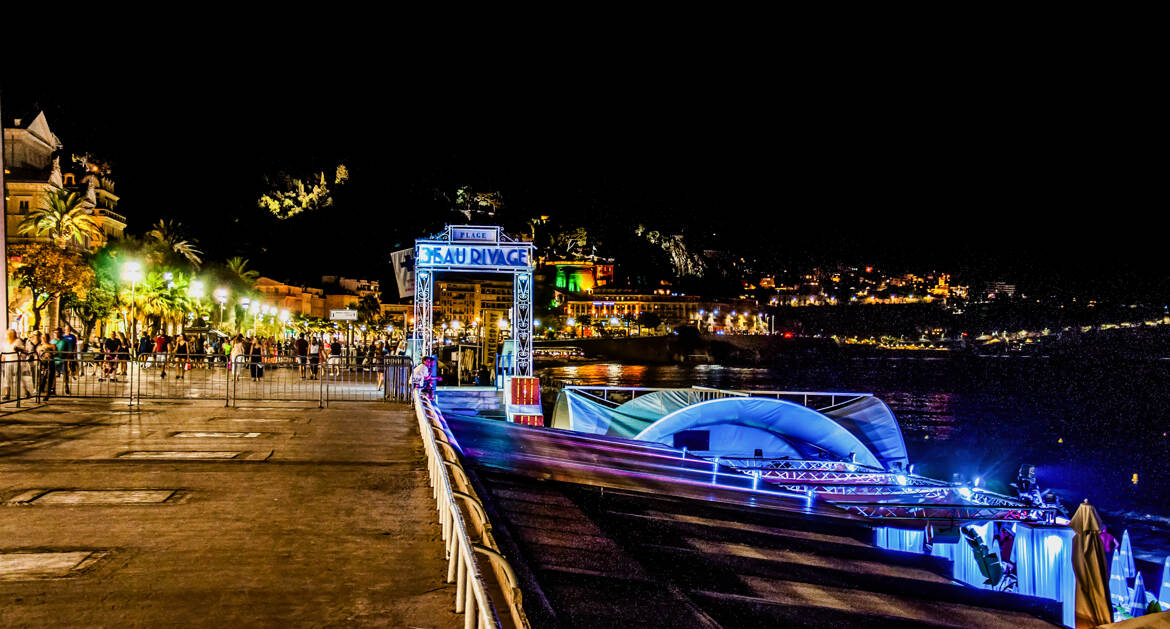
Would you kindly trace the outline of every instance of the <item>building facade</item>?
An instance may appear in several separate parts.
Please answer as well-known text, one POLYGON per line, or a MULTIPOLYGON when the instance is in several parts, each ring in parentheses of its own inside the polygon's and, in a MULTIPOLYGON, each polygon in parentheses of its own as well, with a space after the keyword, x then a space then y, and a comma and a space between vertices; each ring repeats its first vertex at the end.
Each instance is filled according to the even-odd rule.
POLYGON ((14 243, 49 239, 46 237, 20 233, 20 225, 33 210, 42 206, 48 192, 56 187, 84 195, 84 207, 94 218, 101 232, 98 238, 85 237, 80 244, 70 243, 74 247, 89 251, 95 250, 112 238, 121 238, 126 226, 126 218, 115 211, 119 200, 113 181, 101 167, 87 162, 61 164, 62 142, 51 130, 43 111, 30 118, 13 118, 4 120, 4 198, 6 228, 9 242, 14 243))

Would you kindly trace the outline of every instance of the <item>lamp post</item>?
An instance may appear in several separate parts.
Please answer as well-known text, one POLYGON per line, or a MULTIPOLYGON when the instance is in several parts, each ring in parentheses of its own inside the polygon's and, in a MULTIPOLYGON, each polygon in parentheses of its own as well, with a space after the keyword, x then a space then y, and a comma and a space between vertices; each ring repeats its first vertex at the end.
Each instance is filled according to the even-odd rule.
POLYGON ((132 301, 131 336, 137 340, 136 311, 136 283, 142 280, 143 275, 141 263, 134 261, 128 261, 123 264, 121 277, 125 281, 130 281, 132 284, 132 301))
POLYGON ((224 288, 220 287, 215 290, 214 295, 219 305, 220 315, 219 324, 223 326, 223 312, 228 296, 228 291, 224 288))
POLYGON ((251 301, 249 297, 242 297, 240 301, 240 305, 243 312, 244 321, 241 322, 237 321, 237 334, 242 333, 243 329, 246 325, 246 319, 251 301), (241 325, 242 322, 245 325, 241 325))

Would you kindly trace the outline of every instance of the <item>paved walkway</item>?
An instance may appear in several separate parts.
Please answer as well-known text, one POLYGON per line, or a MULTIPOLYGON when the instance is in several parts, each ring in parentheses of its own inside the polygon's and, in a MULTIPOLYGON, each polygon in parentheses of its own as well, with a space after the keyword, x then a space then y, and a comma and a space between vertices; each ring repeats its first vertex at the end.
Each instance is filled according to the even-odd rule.
POLYGON ((122 403, 67 401, 16 413, 0 412, 0 627, 337 626, 455 627, 464 619, 452 611, 455 586, 442 583, 446 567, 414 418, 404 406, 381 403, 349 403, 325 409, 258 403, 235 409, 199 402, 147 404, 132 412, 122 403), (119 493, 63 490, 124 490, 119 493))

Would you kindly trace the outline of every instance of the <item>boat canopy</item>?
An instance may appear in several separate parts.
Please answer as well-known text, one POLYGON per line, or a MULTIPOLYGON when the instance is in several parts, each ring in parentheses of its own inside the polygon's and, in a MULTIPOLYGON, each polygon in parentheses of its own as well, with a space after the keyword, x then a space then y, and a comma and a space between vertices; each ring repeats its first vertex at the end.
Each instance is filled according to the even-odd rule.
POLYGON ((904 439, 897 421, 889 407, 877 397, 867 396, 854 399, 820 411, 854 435, 869 448, 888 470, 898 466, 904 467, 908 465, 908 455, 904 439))
POLYGON ((654 422, 670 413, 702 401, 703 393, 697 390, 678 389, 656 391, 635 398, 616 407, 611 407, 571 390, 561 391, 553 416, 553 427, 587 433, 632 438, 654 422))
POLYGON ((709 452, 751 456, 755 449, 764 450, 768 456, 776 456, 769 448, 789 449, 800 458, 814 459, 826 453, 838 459, 881 468, 880 460, 863 442, 830 417, 795 403, 770 398, 730 397, 697 403, 670 413, 649 426, 633 438, 674 446, 679 433, 691 431, 707 431, 709 452), (769 436, 768 441, 761 446, 760 436, 769 436))

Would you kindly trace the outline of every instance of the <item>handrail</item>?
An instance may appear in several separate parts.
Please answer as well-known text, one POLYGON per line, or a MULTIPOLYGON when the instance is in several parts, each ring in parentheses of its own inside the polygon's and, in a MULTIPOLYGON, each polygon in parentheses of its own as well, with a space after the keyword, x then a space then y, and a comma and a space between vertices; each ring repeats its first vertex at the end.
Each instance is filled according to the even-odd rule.
POLYGON ((448 558, 446 581, 456 583, 455 612, 465 614, 465 628, 502 627, 475 558, 476 553, 488 558, 496 573, 516 626, 527 629, 528 623, 521 607, 521 597, 514 571, 495 545, 487 515, 474 491, 457 455, 457 445, 451 444, 442 415, 428 398, 416 391, 414 395, 414 406, 428 461, 429 480, 433 490, 448 558), (458 501, 467 502, 469 512, 479 524, 480 543, 473 543, 468 532, 468 527, 458 501), (449 470, 456 470, 461 478, 453 479, 449 470), (443 435, 442 440, 436 436, 436 432, 443 435))

